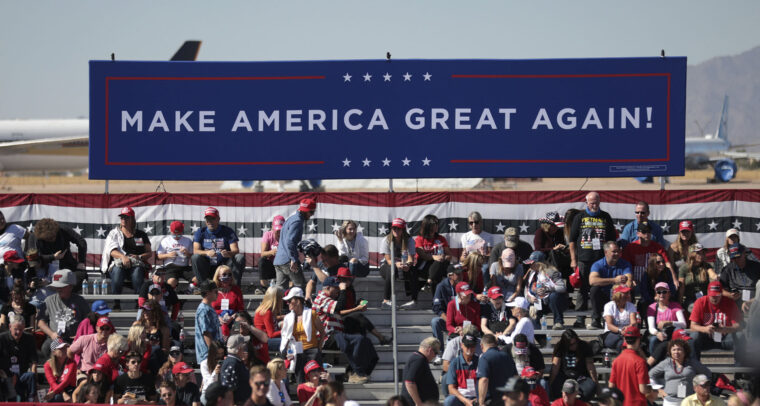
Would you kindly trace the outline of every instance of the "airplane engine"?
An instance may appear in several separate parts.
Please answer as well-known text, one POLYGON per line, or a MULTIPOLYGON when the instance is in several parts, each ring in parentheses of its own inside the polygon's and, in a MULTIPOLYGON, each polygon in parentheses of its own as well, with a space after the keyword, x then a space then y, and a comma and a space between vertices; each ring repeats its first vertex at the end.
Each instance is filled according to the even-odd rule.
POLYGON ((716 162, 714 166, 715 179, 720 182, 728 182, 733 179, 736 175, 737 171, 737 166, 733 159, 728 158, 724 158, 716 162))

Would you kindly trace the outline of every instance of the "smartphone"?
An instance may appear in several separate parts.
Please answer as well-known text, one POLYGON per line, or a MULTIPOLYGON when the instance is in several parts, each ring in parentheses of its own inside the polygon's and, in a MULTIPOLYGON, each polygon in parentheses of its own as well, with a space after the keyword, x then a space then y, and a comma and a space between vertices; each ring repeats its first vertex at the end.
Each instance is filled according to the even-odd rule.
POLYGON ((360 303, 361 306, 368 304, 368 301, 366 300, 361 300, 360 303))

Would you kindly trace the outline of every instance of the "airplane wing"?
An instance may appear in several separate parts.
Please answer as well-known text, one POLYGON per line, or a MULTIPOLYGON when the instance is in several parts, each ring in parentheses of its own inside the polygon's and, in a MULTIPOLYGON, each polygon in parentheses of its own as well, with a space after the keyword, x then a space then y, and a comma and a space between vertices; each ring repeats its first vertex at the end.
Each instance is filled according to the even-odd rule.
POLYGON ((82 155, 87 155, 87 148, 89 144, 89 135, 84 135, 80 136, 72 136, 60 138, 50 138, 0 143, 0 155, 19 154, 31 154, 43 152, 48 153, 58 150, 65 149, 72 152, 76 149, 85 153, 82 155))
POLYGON ((729 151, 725 151, 721 153, 724 156, 736 159, 747 159, 760 160, 760 153, 754 152, 747 152, 729 151))

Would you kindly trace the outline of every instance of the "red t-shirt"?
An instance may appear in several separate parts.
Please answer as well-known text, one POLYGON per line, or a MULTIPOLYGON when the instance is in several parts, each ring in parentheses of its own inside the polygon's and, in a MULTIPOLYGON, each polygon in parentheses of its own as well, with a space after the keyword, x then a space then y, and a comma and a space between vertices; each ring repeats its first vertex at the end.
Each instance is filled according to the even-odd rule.
MULTIPOLYGON (((568 406, 561 397, 552 402, 550 406, 568 406)), ((577 398, 576 398, 575 402, 572 406, 589 406, 587 403, 577 398)))
POLYGON ((550 406, 550 401, 547 393, 544 388, 537 384, 535 388, 529 393, 529 403, 533 406, 550 406))
MULTIPOLYGON (((441 235, 436 235, 431 239, 426 239, 422 236, 418 235, 414 239, 416 249, 422 249, 426 253, 431 255, 434 254, 437 247, 441 246, 445 248, 449 246, 446 238, 441 235)), ((416 259, 419 260, 419 256, 415 255, 416 259)))
MULTIPOLYGON (((219 316, 222 312, 222 300, 228 300, 228 309, 237 312, 244 310, 243 295, 240 286, 234 285, 226 293, 219 290, 217 299, 211 305, 219 316)), ((226 337, 230 335, 230 323, 226 324, 222 324, 222 335, 226 337)))
POLYGON ((460 302, 459 310, 457 310, 456 303, 456 298, 452 298, 447 305, 447 315, 446 326, 449 333, 454 333, 456 327, 462 327, 465 320, 468 320, 480 330, 480 306, 478 302, 477 303, 473 297, 467 305, 462 305, 460 302))
POLYGON ((645 360, 634 351, 626 348, 613 362, 609 381, 615 385, 624 395, 625 399, 623 403, 624 406, 646 406, 648 401, 639 389, 639 384, 649 384, 648 368, 645 360))
POLYGON ((101 367, 101 370, 104 376, 111 376, 111 382, 115 382, 116 378, 118 378, 119 365, 112 360, 108 354, 105 354, 97 360, 95 364, 101 367))
MULTIPOLYGON (((641 240, 637 240, 628 244, 623 251, 622 257, 631 263, 634 280, 641 281, 641 276, 643 272, 646 272, 650 255, 656 253, 663 257, 666 262, 668 261, 667 253, 663 247, 658 243, 654 241, 650 241, 649 245, 645 247, 641 245, 641 240)), ((666 268, 665 272, 669 272, 666 268)))
MULTIPOLYGON (((302 384, 298 385, 297 390, 297 397, 299 401, 299 404, 306 404, 316 391, 316 387, 312 387, 303 382, 302 384)), ((319 399, 316 399, 312 406, 321 406, 321 403, 319 399)))
POLYGON ((272 313, 271 309, 261 314, 257 312, 254 313, 254 326, 259 329, 266 332, 269 338, 281 337, 281 332, 278 328, 277 323, 272 313))
POLYGON ((56 377, 53 373, 50 363, 55 361, 45 362, 44 367, 45 375, 51 391, 57 394, 61 394, 67 387, 76 387, 76 371, 77 373, 76 363, 72 360, 68 360, 64 365, 63 371, 60 371, 60 376, 56 377))
POLYGON ((717 321, 723 327, 728 327, 732 326, 736 323, 740 322, 741 316, 738 307, 734 301, 723 297, 717 306, 712 305, 709 300, 709 296, 703 296, 695 302, 690 318, 691 321, 702 326, 707 326, 717 321))

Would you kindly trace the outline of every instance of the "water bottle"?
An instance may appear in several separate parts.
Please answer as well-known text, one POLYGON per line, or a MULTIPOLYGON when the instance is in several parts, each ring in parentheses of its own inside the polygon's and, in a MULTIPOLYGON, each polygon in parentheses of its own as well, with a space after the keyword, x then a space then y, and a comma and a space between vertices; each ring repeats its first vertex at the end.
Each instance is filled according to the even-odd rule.
POLYGON ((604 359, 603 363, 605 367, 611 367, 610 353, 608 351, 604 351, 604 359))
POLYGON ((440 256, 443 255, 443 247, 441 245, 437 245, 436 248, 436 255, 440 256))
POLYGON ((401 254, 401 260, 402 264, 406 264, 408 260, 408 253, 405 249, 401 254))
POLYGON ((60 263, 59 260, 54 260, 49 263, 48 273, 49 275, 53 275, 55 272, 59 270, 60 263))
POLYGON ((181 328, 179 334, 179 340, 182 346, 183 344, 184 346, 185 336, 184 328, 181 328))
POLYGON ((82 293, 83 295, 87 295, 90 294, 89 289, 89 283, 87 279, 84 279, 82 283, 82 293))
POLYGON ((185 319, 184 316, 183 311, 180 311, 177 318, 177 321, 181 328, 184 328, 184 323, 185 319))
POLYGON ((107 278, 103 278, 101 284, 101 294, 103 295, 107 295, 109 292, 109 284, 110 286, 109 279, 107 278))
POLYGON ((546 335, 547 347, 549 347, 552 345, 550 344, 552 337, 550 331, 547 326, 547 317, 546 315, 542 317, 542 328, 548 330, 547 334, 546 335))

